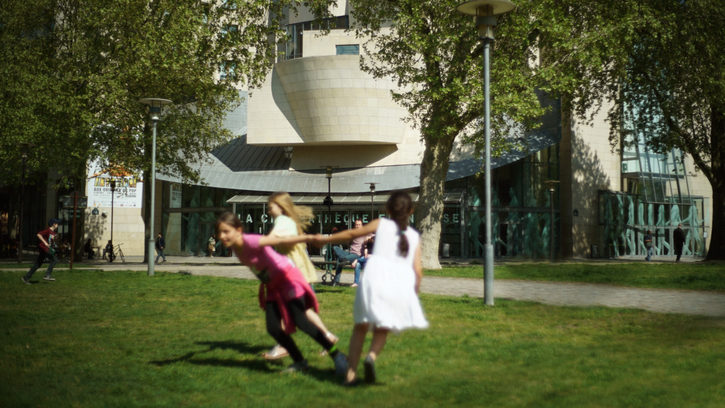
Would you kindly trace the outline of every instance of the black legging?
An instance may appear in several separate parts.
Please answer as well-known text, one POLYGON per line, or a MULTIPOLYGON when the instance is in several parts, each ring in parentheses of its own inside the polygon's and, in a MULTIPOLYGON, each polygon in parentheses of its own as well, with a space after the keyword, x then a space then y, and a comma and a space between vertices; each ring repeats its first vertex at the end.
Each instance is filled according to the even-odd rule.
MULTIPOLYGON (((267 302, 265 307, 266 315, 266 324, 268 333, 281 345, 287 350, 294 361, 298 362, 305 359, 296 344, 290 335, 284 333, 281 327, 281 313, 276 302, 267 302)), ((307 334, 322 346, 325 350, 329 351, 334 345, 318 328, 308 320, 305 311, 306 310, 304 301, 301 297, 292 300, 286 303, 287 310, 291 318, 299 329, 307 334)))

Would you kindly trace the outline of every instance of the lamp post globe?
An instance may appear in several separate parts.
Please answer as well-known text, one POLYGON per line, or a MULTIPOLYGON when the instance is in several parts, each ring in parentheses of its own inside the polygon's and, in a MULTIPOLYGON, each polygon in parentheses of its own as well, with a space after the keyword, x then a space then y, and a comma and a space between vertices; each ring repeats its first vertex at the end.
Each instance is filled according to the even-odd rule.
POLYGON ((508 0, 473 0, 457 5, 457 11, 465 15, 474 16, 474 21, 478 30, 479 39, 483 41, 484 89, 484 125, 485 147, 485 233, 484 254, 484 303, 490 306, 494 305, 493 280, 494 271, 493 258, 494 253, 492 244, 491 189, 491 152, 490 129, 490 99, 489 90, 490 68, 490 45, 494 39, 493 29, 497 24, 497 16, 513 11, 517 6, 508 0))
POLYGON ((159 98, 143 98, 137 102, 148 105, 149 116, 152 122, 152 163, 151 172, 148 178, 151 185, 151 198, 149 224, 148 257, 148 269, 147 276, 154 276, 154 250, 155 246, 154 235, 154 227, 155 219, 154 215, 155 205, 155 184, 156 162, 156 131, 157 123, 160 118, 161 110, 162 106, 172 104, 171 100, 159 98))

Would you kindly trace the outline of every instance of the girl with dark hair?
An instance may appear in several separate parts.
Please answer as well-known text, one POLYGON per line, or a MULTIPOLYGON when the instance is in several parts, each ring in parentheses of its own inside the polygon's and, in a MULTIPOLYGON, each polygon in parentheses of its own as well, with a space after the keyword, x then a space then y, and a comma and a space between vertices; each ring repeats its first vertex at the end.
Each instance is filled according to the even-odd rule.
POLYGON ((355 324, 350 342, 347 374, 344 385, 353 385, 357 383, 356 370, 359 363, 365 338, 368 331, 372 329, 373 335, 369 352, 364 361, 365 383, 374 383, 376 379, 375 361, 385 345, 389 331, 398 332, 411 328, 428 328, 418 296, 422 275, 420 234, 408 225, 409 219, 413 212, 412 200, 406 192, 394 192, 385 205, 390 219, 381 218, 374 220, 361 228, 352 229, 328 236, 316 235, 314 241, 316 245, 339 242, 345 242, 360 236, 375 233, 376 241, 372 254, 368 259, 364 273, 357 290, 353 313, 355 324))
POLYGON ((314 339, 328 352, 334 362, 337 375, 344 375, 347 370, 347 359, 318 327, 311 323, 306 315, 306 309, 313 308, 317 313, 319 309, 316 297, 310 286, 304 278, 298 268, 294 266, 288 258, 276 252, 272 247, 279 245, 291 245, 301 242, 308 242, 312 237, 308 235, 300 235, 287 237, 267 236, 243 233, 242 222, 232 213, 225 213, 220 216, 216 224, 217 236, 224 246, 231 249, 237 256, 241 263, 248 266, 261 282, 259 296, 260 306, 266 311, 266 327, 269 334, 286 349, 294 361, 284 372, 292 372, 303 371, 307 369, 308 364, 290 334, 294 333, 297 327, 314 339))

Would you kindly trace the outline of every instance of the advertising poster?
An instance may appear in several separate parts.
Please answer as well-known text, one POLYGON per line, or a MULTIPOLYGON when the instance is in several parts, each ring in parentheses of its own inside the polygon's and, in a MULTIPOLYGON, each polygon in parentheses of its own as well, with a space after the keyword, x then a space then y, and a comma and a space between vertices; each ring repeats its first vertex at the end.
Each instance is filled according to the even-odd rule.
POLYGON ((143 182, 140 176, 117 171, 115 176, 111 176, 108 172, 94 166, 90 166, 89 170, 87 187, 88 207, 111 207, 112 203, 115 208, 141 208, 143 195, 143 182), (111 180, 115 180, 116 184, 115 193, 112 200, 111 180))

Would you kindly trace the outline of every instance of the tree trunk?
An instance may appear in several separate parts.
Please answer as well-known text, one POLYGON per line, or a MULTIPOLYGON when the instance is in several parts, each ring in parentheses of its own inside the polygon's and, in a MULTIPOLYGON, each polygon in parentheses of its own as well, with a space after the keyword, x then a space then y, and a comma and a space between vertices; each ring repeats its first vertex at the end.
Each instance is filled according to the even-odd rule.
POLYGON ((712 213, 712 227, 709 236, 710 245, 707 254, 706 261, 725 260, 725 230, 722 229, 725 227, 725 192, 722 186, 717 187, 713 184, 712 213))
POLYGON ((711 148, 711 164, 710 181, 713 193, 713 198, 712 225, 710 237, 710 244, 706 259, 707 261, 720 260, 725 260, 725 112, 716 108, 712 109, 710 138, 711 148))
POLYGON ((445 182, 449 165, 449 158, 453 145, 454 138, 440 138, 426 137, 426 145, 421 165, 420 182, 420 200, 417 211, 419 221, 418 226, 421 232, 422 260, 423 267, 427 269, 441 269, 439 258, 439 250, 441 230, 441 224, 444 207, 443 201, 445 182))

